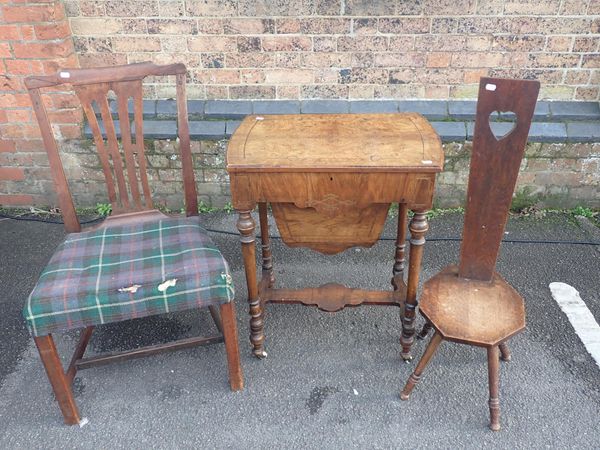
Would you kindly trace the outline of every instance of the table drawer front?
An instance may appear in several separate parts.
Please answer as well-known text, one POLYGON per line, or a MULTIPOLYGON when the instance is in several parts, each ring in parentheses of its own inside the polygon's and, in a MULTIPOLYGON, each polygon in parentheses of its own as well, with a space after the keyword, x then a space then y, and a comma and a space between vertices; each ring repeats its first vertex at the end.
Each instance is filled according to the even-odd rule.
POLYGON ((337 209, 352 208, 362 208, 374 204, 387 204, 395 202, 407 203, 409 208, 418 210, 431 208, 434 188, 435 173, 359 173, 319 172, 317 173, 231 173, 231 186, 233 206, 237 209, 252 209, 257 202, 284 203, 292 203, 301 208, 311 207, 317 210, 325 211, 333 207, 337 209))

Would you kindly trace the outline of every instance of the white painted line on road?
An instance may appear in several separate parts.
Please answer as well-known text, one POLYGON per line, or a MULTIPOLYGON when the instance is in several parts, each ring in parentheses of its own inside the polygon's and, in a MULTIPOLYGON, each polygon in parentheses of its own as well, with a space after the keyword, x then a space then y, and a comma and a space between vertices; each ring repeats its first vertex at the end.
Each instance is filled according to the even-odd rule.
POLYGON ((600 368, 600 326, 575 288, 565 283, 559 282, 552 282, 549 286, 553 297, 567 317, 585 347, 600 368))

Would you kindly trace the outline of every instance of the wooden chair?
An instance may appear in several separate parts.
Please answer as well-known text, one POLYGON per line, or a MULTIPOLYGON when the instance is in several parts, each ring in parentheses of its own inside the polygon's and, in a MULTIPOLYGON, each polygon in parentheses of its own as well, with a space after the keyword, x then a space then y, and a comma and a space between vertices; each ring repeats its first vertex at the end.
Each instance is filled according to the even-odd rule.
POLYGON ((147 62, 121 66, 92 69, 66 69, 50 76, 29 77, 26 82, 41 131, 66 229, 69 233, 42 273, 24 308, 24 316, 34 339, 66 423, 77 424, 81 419, 73 397, 71 386, 77 370, 105 363, 216 342, 225 342, 231 390, 243 389, 233 300, 234 292, 228 265, 200 224, 190 145, 185 88, 186 69, 183 64, 159 66, 147 62), (79 98, 93 134, 114 214, 96 228, 81 230, 48 116, 41 97, 41 88, 64 88, 65 83, 71 85, 79 98), (176 79, 180 159, 182 164, 186 217, 169 217, 154 209, 148 180, 143 137, 142 82, 145 77, 173 75, 176 79), (195 337, 129 351, 83 358, 95 325, 208 306, 219 332, 217 336, 195 337), (83 327, 79 342, 66 372, 63 368, 51 333, 83 327), (122 139, 119 144, 107 97, 111 92, 115 95, 122 139), (132 112, 128 106, 131 98, 132 112))
MULTIPOLYGON (((539 90, 539 81, 482 78, 480 84, 472 152, 463 237, 459 266, 448 266, 425 283, 420 303, 420 312, 428 322, 420 336, 426 335, 429 327, 434 327, 434 334, 422 357, 401 393, 401 399, 407 400, 442 339, 486 348, 488 356, 490 428, 495 431, 499 430, 499 351, 505 361, 511 357, 505 341, 525 328, 525 314, 523 298, 495 271, 497 257, 539 90), (489 121, 493 114, 510 111, 516 115, 515 124, 504 136, 496 137, 489 121)), ((495 124, 498 128, 508 126, 495 124)))

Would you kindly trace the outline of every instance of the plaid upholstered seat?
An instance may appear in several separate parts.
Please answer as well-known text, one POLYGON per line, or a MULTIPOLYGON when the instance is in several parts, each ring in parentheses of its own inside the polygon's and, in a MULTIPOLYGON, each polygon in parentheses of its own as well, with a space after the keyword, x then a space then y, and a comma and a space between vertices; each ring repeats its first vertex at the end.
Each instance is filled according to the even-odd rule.
POLYGON ((166 218, 160 221, 107 227, 93 231, 70 234, 55 253, 41 275, 24 308, 24 314, 28 327, 35 337, 59 331, 147 316, 230 302, 235 296, 228 265, 201 225, 197 216, 184 218, 166 218))

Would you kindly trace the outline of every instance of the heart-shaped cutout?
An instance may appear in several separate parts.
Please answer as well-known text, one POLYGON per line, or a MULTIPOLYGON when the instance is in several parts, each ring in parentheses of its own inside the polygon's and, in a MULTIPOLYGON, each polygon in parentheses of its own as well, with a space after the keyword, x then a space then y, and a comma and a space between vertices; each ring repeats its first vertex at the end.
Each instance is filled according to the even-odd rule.
POLYGON ((488 122, 489 126, 492 134, 498 142, 499 141, 507 137, 515 130, 517 123, 517 117, 515 113, 511 111, 494 111, 489 115, 488 122), (497 122, 497 120, 502 120, 501 122, 497 122))

